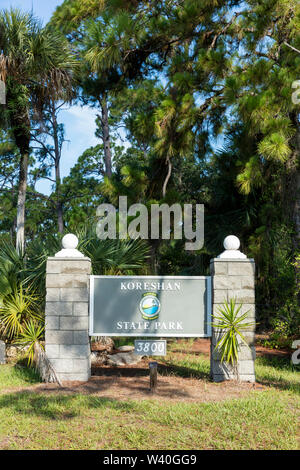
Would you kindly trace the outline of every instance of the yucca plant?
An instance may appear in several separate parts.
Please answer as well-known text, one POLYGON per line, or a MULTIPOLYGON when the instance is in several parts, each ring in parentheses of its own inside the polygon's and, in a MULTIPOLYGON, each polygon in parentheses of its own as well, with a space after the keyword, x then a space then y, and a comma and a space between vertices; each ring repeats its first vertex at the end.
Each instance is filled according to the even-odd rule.
POLYGON ((230 301, 225 301, 222 307, 219 308, 217 314, 211 316, 216 321, 211 325, 218 330, 220 330, 221 337, 214 349, 221 355, 221 363, 225 362, 231 365, 237 378, 239 378, 238 371, 238 361, 240 344, 242 343, 249 347, 242 333, 244 331, 254 326, 256 322, 246 322, 249 312, 241 313, 242 304, 237 305, 235 299, 230 299, 230 301))

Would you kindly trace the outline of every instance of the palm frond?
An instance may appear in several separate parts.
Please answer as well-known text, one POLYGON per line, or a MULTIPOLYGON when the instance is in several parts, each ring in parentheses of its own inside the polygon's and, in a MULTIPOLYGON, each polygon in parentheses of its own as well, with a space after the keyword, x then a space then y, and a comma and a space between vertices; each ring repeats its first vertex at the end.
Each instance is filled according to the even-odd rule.
POLYGON ((17 338, 14 342, 15 344, 23 346, 27 346, 26 354, 28 358, 28 364, 31 365, 33 364, 35 353, 35 347, 37 343, 40 345, 40 343, 43 338, 44 334, 45 326, 43 322, 38 322, 34 319, 30 319, 25 322, 22 332, 17 338))
POLYGON ((146 261, 149 256, 149 245, 143 240, 100 240, 94 236, 90 237, 88 236, 80 240, 79 249, 92 260, 93 274, 132 274, 139 272, 145 268, 146 261))
POLYGON ((39 297, 26 289, 21 285, 19 289, 4 297, 0 307, 0 332, 3 337, 9 340, 12 340, 18 336, 23 332, 25 323, 31 319, 38 321, 42 320, 39 311, 39 297))

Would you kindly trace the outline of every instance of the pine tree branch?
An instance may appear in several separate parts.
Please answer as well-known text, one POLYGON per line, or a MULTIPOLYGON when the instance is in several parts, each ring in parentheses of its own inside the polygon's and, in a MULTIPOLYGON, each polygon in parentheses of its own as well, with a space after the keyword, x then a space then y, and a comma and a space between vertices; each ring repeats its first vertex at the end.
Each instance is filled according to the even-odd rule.
POLYGON ((215 46, 219 37, 226 33, 226 32, 228 29, 233 23, 240 14, 241 16, 241 13, 235 13, 232 18, 223 28, 223 29, 216 34, 215 35, 210 46, 209 45, 208 51, 211 51, 215 46))
POLYGON ((53 155, 51 150, 41 141, 34 136, 33 137, 33 141, 34 141, 42 146, 42 147, 47 154, 50 155, 51 158, 55 160, 55 159, 54 155, 53 155))
POLYGON ((285 41, 284 44, 296 52, 300 54, 300 50, 299 50, 296 48, 292 46, 288 43, 285 41))

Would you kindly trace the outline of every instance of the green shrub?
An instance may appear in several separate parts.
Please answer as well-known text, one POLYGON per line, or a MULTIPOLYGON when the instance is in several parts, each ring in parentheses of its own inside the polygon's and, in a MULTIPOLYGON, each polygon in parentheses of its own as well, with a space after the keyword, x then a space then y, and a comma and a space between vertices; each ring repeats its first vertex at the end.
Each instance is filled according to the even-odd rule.
POLYGON ((291 347, 293 339, 297 339, 300 338, 300 308, 298 304, 297 298, 287 302, 285 306, 281 308, 275 318, 271 322, 273 330, 270 335, 268 340, 263 341, 263 346, 274 348, 274 349, 287 348, 291 347))

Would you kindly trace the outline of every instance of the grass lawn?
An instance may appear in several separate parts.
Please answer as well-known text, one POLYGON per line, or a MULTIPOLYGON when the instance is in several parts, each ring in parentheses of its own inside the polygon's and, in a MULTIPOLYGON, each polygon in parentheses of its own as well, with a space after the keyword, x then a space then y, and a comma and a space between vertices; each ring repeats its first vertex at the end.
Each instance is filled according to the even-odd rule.
MULTIPOLYGON (((264 385, 264 390, 251 390, 242 398, 207 403, 171 402, 163 402, 157 399, 135 401, 131 400, 122 401, 105 397, 99 397, 94 394, 73 394, 38 392, 34 391, 32 386, 39 378, 31 371, 8 365, 0 366, 0 449, 177 449, 299 449, 300 389, 300 372, 292 369, 286 358, 258 358, 256 362, 257 381, 264 385)), ((182 376, 192 376, 206 381, 209 368, 208 356, 189 353, 187 349, 191 346, 191 342, 186 342, 183 346, 186 352, 184 358, 179 354, 171 351, 164 361, 182 376)))

